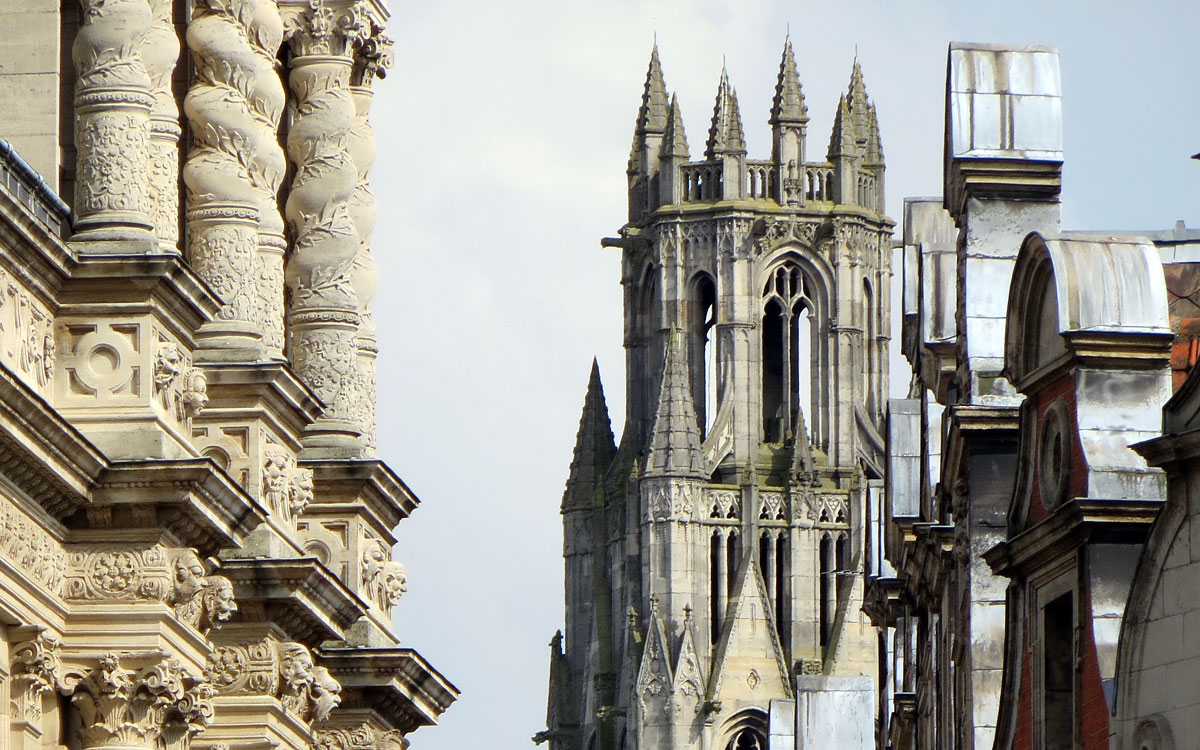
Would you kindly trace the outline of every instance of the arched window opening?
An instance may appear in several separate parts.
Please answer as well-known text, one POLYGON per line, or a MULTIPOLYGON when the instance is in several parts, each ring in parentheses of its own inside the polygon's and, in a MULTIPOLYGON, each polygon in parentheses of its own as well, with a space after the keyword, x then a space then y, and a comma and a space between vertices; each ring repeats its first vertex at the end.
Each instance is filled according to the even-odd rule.
POLYGON ((691 331, 692 337, 692 351, 697 354, 691 363, 692 394, 702 438, 707 436, 715 418, 718 404, 717 382, 717 366, 718 362, 716 320, 716 289, 712 279, 704 274, 697 277, 692 287, 691 331))
POLYGON ((761 734, 754 729, 746 728, 739 731, 730 741, 727 746, 727 750, 766 750, 767 746, 761 734))
POLYGON ((834 576, 833 541, 828 533, 821 536, 819 544, 819 576, 820 598, 819 604, 820 644, 823 648, 828 645, 831 633, 835 603, 835 595, 833 582, 834 576))
POLYGON ((732 597, 734 584, 740 561, 740 541, 739 534, 735 531, 730 531, 727 539, 726 560, 727 567, 726 570, 726 594, 732 597))
POLYGON ((786 625, 790 621, 788 616, 789 602, 787 595, 787 578, 790 568, 788 557, 787 540, 786 533, 779 533, 775 540, 775 612, 777 632, 782 642, 783 648, 788 648, 790 641, 790 634, 786 625))
MULTIPOLYGON (((658 334, 660 327, 660 321, 656 271, 653 266, 648 266, 643 275, 637 304, 636 329, 635 335, 640 342, 642 350, 642 369, 641 376, 648 385, 656 382, 657 375, 661 370, 662 351, 658 343, 658 334)), ((653 418, 657 389, 652 386, 636 389, 640 396, 640 419, 648 421, 653 418)))
POLYGON ((771 600, 772 610, 777 607, 774 584, 776 571, 774 556, 774 543, 772 530, 763 530, 760 535, 758 548, 759 558, 759 568, 764 580, 767 596, 771 600))
POLYGON ((1048 750, 1068 750, 1075 747, 1074 726, 1075 705, 1074 690, 1074 656, 1075 652, 1074 633, 1074 605, 1072 593, 1068 592, 1048 603, 1043 610, 1042 670, 1044 683, 1043 730, 1044 747, 1048 750))
POLYGON ((813 350, 816 328, 808 279, 795 265, 785 264, 776 268, 765 284, 763 292, 762 347, 763 436, 767 442, 783 442, 792 432, 798 421, 797 412, 811 413, 813 386, 811 375, 813 368, 813 350))
POLYGON ((720 530, 713 530, 710 545, 710 642, 715 644, 719 636, 724 608, 725 577, 724 570, 725 559, 720 530))
POLYGON ((863 396, 870 414, 874 415, 877 410, 875 389, 876 357, 876 326, 875 303, 872 287, 868 280, 864 278, 863 282, 864 294, 864 324, 863 329, 865 354, 864 359, 863 396))
POLYGON ((838 535, 835 547, 835 562, 836 570, 844 572, 849 570, 849 547, 847 535, 843 533, 838 535))

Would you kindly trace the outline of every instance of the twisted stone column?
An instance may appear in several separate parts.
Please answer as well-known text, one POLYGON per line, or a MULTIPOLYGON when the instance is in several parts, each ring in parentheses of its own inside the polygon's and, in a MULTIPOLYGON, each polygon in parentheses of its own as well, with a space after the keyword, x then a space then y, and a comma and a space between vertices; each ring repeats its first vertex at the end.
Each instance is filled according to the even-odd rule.
POLYGON ((204 325, 198 335, 200 348, 197 359, 243 361, 262 358, 262 337, 255 281, 260 196, 251 176, 257 143, 262 130, 249 103, 259 64, 246 32, 255 6, 252 0, 201 0, 196 4, 186 38, 195 63, 195 73, 183 106, 191 126, 193 145, 183 171, 188 200, 189 261, 200 276, 216 291, 224 303, 215 322, 204 325))
POLYGON ((357 336, 360 322, 359 303, 351 278, 360 243, 358 232, 350 215, 349 202, 358 184, 358 173, 349 149, 349 138, 358 114, 350 90, 353 48, 358 39, 360 23, 355 7, 312 0, 304 9, 289 8, 285 20, 293 53, 289 69, 289 85, 296 102, 296 115, 287 137, 288 156, 295 166, 295 175, 284 212, 294 238, 294 250, 285 272, 292 298, 289 313, 290 360, 299 377, 317 393, 327 407, 322 417, 307 430, 303 442, 308 454, 335 457, 357 456, 361 451, 361 425, 354 420, 357 395, 357 336))
POLYGON ((180 46, 174 25, 172 0, 150 0, 153 22, 142 44, 141 57, 149 78, 154 100, 150 115, 148 208, 159 250, 166 253, 178 253, 179 229, 179 141, 181 133, 178 109, 172 89, 172 76, 179 57, 180 46))
POLYGON ((392 61, 391 40, 373 25, 371 36, 364 40, 356 56, 351 90, 356 109, 356 122, 350 135, 349 148, 357 173, 357 182, 349 204, 350 214, 361 242, 354 261, 351 282, 358 300, 360 320, 356 337, 356 421, 363 429, 363 455, 373 455, 376 443, 376 398, 375 361, 378 350, 371 307, 377 286, 377 271, 370 244, 376 220, 376 202, 369 183, 369 174, 375 158, 375 137, 369 121, 370 108, 373 96, 371 86, 375 77, 384 77, 392 61))
POLYGON ((284 85, 277 70, 277 56, 284 34, 283 22, 275 0, 258 0, 249 22, 249 37, 257 62, 249 101, 257 125, 251 177, 256 192, 259 217, 255 274, 258 314, 267 358, 282 359, 285 342, 284 313, 284 256, 287 245, 284 234, 284 222, 278 206, 278 194, 286 169, 286 157, 277 135, 280 119, 286 100, 284 85))
POLYGON ((149 78, 140 53, 143 40, 153 21, 148 0, 81 0, 84 15, 72 51, 77 76, 75 144, 77 151, 74 220, 75 240, 149 240, 152 236, 148 193, 151 109, 154 102, 149 78))

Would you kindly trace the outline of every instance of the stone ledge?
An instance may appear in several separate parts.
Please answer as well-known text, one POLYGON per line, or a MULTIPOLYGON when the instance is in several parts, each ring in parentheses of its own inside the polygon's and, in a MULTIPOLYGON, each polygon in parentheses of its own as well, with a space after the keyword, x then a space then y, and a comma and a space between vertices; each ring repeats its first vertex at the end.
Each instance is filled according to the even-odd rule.
POLYGON ((317 652, 321 662, 343 686, 343 708, 361 707, 373 709, 405 734, 422 726, 436 725, 438 717, 459 697, 459 690, 435 669, 414 649, 398 648, 322 648, 317 652))
POLYGON ((232 581, 239 610, 233 620, 242 622, 259 621, 273 623, 294 640, 308 645, 344 638, 346 629, 367 613, 368 605, 356 596, 322 564, 315 557, 290 559, 253 559, 224 561, 217 572, 232 581))

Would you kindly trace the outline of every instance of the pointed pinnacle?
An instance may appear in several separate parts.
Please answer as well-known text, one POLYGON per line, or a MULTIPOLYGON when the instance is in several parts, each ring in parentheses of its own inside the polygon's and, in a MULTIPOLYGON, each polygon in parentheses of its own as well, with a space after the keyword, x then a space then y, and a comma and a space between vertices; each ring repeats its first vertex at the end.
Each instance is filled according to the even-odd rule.
POLYGON ((591 371, 567 485, 563 498, 563 509, 589 506, 616 452, 599 370, 598 363, 594 358, 591 371))
POLYGON ((667 124, 663 139, 663 143, 660 153, 660 158, 673 157, 678 157, 686 160, 689 156, 687 141, 682 118, 676 95, 672 94, 667 124))
POLYGON ((706 146, 706 158, 711 160, 722 154, 744 153, 746 149, 737 101, 736 92, 729 82, 727 71, 723 67, 717 94, 712 121, 706 146))
POLYGON ((665 130, 668 106, 665 83, 656 42, 653 48, 644 86, 642 101, 639 111, 635 134, 640 136, 649 133, 661 134, 665 130))
POLYGON ((679 330, 673 327, 669 335, 656 414, 650 436, 650 444, 646 462, 646 476, 703 477, 699 435, 696 414, 692 399, 684 346, 679 330))
POLYGON ((799 122, 804 123, 808 121, 807 110, 801 85, 798 76, 792 44, 788 38, 785 42, 785 47, 781 61, 774 100, 769 121, 772 124, 784 122, 799 122))

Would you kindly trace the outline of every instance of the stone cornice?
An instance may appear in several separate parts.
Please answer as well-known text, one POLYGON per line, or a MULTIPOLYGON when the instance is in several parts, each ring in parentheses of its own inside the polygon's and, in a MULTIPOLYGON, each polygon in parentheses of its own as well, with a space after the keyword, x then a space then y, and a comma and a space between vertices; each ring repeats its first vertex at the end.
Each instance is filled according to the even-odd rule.
POLYGON ((321 661, 343 686, 343 707, 370 707, 404 733, 422 726, 437 724, 438 717, 458 698, 459 690, 437 671, 416 650, 405 648, 324 648, 317 651, 321 661))
POLYGON ((1047 518, 1010 539, 994 546, 982 555, 995 574, 1016 579, 1021 579, 1036 573, 1039 568, 1087 543, 1099 542, 1140 544, 1146 537, 1163 504, 1160 500, 1094 499, 1078 498, 1064 504, 1047 518))
POLYGON ((219 572, 233 583, 239 614, 234 616, 234 621, 264 621, 274 623, 296 641, 307 644, 316 644, 326 640, 343 638, 347 628, 367 613, 368 605, 354 594, 316 558, 254 559, 224 561, 219 572))
POLYGON ((221 307, 219 298, 179 256, 171 254, 80 254, 71 269, 71 278, 61 289, 61 314, 95 316, 109 312, 123 315, 158 308, 171 314, 167 317, 176 335, 193 347, 193 333, 203 323, 213 318, 221 307))
POLYGON ((324 408, 319 398, 300 380, 286 363, 276 362, 258 363, 216 363, 199 365, 206 376, 209 401, 204 408, 210 413, 220 412, 223 416, 251 416, 264 413, 294 437, 321 414, 324 408))
POLYGON ((239 487, 208 458, 114 462, 98 481, 86 512, 77 512, 67 525, 74 529, 84 530, 139 528, 164 528, 172 532, 182 545, 196 548, 204 555, 215 554, 219 548, 242 544, 247 534, 265 520, 266 511, 239 487))
POLYGON ((941 481, 947 487, 954 486, 960 471, 959 466, 968 442, 976 437, 993 440, 1002 439, 1017 441, 1019 426, 1019 406, 988 406, 964 404, 948 406, 944 419, 948 420, 942 464, 941 481))
POLYGON ((108 467, 107 459, 69 423, 26 385, 6 366, 0 363, 0 471, 15 485, 42 504, 51 515, 59 518, 84 504, 92 485, 108 467))
POLYGON ((324 512, 339 512, 350 508, 357 514, 364 511, 373 528, 385 538, 391 539, 391 530, 401 521, 407 518, 420 502, 398 475, 382 461, 374 459, 351 460, 301 460, 299 466, 313 470, 314 500, 306 510, 306 515, 318 515, 324 512))

